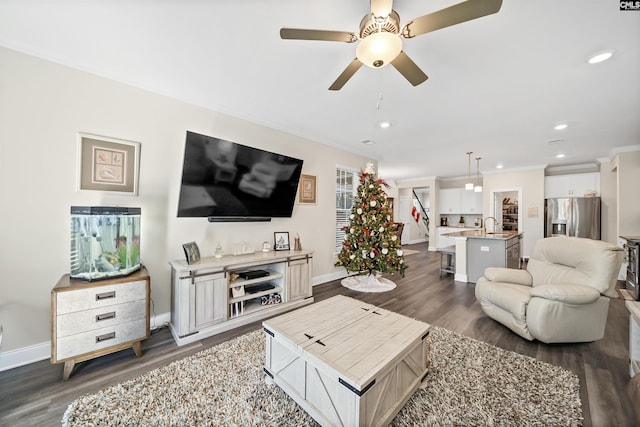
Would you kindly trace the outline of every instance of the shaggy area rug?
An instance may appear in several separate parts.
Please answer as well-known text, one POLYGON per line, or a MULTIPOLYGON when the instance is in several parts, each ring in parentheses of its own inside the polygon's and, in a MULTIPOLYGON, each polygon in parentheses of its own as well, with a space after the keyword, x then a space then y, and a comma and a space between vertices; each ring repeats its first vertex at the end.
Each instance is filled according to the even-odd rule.
MULTIPOLYGON (((268 386, 263 379, 264 337, 262 331, 255 331, 208 349, 92 395, 80 397, 69 406, 61 423, 66 426, 227 426, 317 426, 316 422, 277 386, 268 386)), ((574 426, 582 423, 578 376, 564 369, 474 340, 442 328, 433 327, 430 336, 430 366, 425 388, 417 391, 393 420, 392 425, 399 426, 479 425, 487 426, 574 426)))

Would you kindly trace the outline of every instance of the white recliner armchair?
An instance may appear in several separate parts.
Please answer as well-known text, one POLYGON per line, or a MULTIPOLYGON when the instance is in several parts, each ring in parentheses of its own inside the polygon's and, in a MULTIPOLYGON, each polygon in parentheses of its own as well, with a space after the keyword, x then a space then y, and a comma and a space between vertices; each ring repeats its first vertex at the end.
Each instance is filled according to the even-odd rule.
POLYGON ((476 284, 475 295, 485 314, 501 323, 528 340, 536 339, 545 343, 588 342, 603 339, 606 323, 610 296, 614 294, 617 277, 623 258, 623 251, 616 246, 602 241, 573 237, 550 237, 536 242, 526 270, 499 268, 487 268, 476 284))

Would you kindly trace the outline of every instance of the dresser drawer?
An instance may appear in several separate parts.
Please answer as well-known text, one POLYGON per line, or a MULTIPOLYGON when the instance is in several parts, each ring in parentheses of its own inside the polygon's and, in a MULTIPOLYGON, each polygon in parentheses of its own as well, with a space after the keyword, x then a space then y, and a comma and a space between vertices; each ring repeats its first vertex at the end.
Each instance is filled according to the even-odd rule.
POLYGON ((58 339, 56 345, 56 359, 61 360, 77 356, 106 348, 137 339, 144 339, 146 336, 146 317, 124 323, 64 337, 58 339))
POLYGON ((106 307, 80 311, 56 316, 56 331, 58 339, 67 336, 75 334, 113 326, 142 318, 146 318, 146 300, 142 299, 106 307))
POLYGON ((146 298, 146 280, 145 280, 77 289, 71 289, 64 292, 58 292, 56 295, 56 311, 57 315, 86 310, 105 307, 146 298))

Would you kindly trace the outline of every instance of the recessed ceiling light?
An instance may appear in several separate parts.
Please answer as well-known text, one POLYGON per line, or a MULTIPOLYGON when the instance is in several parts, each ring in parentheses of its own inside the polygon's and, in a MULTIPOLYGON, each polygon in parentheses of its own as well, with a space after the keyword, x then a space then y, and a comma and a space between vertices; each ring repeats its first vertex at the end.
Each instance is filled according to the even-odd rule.
POLYGON ((370 145, 374 144, 374 141, 368 140, 364 140, 360 142, 366 145, 370 145))
POLYGON ((595 64, 600 63, 607 60, 611 58, 613 54, 613 51, 608 50, 610 51, 605 51, 597 53, 591 56, 587 61, 590 64, 595 64))
POLYGON ((554 128, 554 130, 563 130, 567 128, 569 126, 565 123, 563 123, 556 125, 554 128))
POLYGON ((566 157, 565 156, 565 154, 559 153, 561 154, 557 154, 555 157, 559 159, 562 158, 566 157))
POLYGON ((379 123, 380 128, 381 128, 385 129, 390 127, 391 125, 391 123, 387 121, 384 121, 379 123))
POLYGON ((502 164, 497 164, 496 167, 497 169, 501 169, 505 166, 502 164))

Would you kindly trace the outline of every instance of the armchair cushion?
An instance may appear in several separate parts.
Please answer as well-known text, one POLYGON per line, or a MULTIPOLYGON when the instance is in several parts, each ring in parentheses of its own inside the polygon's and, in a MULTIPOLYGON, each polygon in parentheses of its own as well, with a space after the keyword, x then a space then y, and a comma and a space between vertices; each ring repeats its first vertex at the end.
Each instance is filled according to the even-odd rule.
POLYGON ((550 285, 543 285, 532 288, 530 293, 532 297, 540 297, 549 300, 559 301, 568 304, 589 304, 594 302, 600 298, 600 293, 595 289, 590 287, 575 285, 550 285))
POLYGON ((504 282, 527 286, 532 286, 532 276, 528 271, 524 270, 506 268, 496 267, 490 267, 485 269, 484 273, 484 277, 490 281, 495 282, 504 282))

